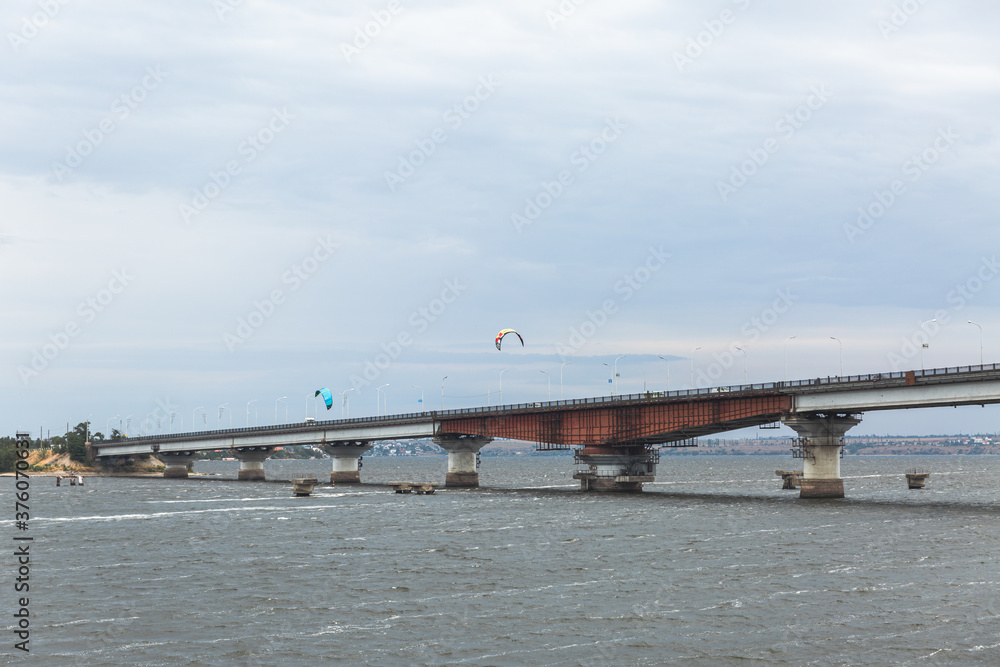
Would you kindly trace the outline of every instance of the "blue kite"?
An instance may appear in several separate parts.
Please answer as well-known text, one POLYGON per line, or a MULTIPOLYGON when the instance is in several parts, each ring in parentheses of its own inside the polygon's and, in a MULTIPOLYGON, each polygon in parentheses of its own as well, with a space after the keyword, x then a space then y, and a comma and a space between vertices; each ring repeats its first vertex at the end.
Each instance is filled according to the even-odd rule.
POLYGON ((322 395, 326 405, 327 410, 331 409, 333 402, 333 394, 329 389, 324 387, 320 389, 315 392, 314 396, 318 396, 322 395))

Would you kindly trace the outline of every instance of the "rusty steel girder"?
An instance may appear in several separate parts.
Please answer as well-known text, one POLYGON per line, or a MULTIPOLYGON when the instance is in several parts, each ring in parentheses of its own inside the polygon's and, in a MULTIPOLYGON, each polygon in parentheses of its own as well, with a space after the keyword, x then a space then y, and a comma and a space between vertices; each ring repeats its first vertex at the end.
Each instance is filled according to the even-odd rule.
POLYGON ((508 414, 494 414, 443 419, 438 430, 442 434, 462 434, 519 440, 557 445, 598 445, 629 446, 667 443, 776 421, 792 407, 792 396, 775 393, 769 395, 700 397, 696 399, 654 400, 643 403, 610 404, 539 411, 513 411, 508 414))

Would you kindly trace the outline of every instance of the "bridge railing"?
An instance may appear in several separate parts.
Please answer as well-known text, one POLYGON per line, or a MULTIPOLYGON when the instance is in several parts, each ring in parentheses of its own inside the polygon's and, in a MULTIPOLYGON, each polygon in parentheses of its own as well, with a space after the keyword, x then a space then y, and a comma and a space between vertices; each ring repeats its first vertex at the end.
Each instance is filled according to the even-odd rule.
POLYGON ((318 420, 306 422, 294 422, 276 425, 207 430, 181 433, 169 433, 152 435, 132 436, 117 441, 107 440, 96 442, 96 446, 107 445, 117 442, 139 443, 152 440, 160 440, 174 436, 197 437, 221 437, 254 433, 295 432, 305 430, 312 430, 319 426, 337 426, 378 422, 386 424, 390 424, 395 421, 410 423, 419 418, 426 417, 426 421, 433 421, 434 412, 420 412, 397 414, 386 416, 376 416, 331 420, 318 420))
POLYGON ((714 387, 594 397, 466 408, 331 420, 291 423, 279 425, 222 429, 183 433, 136 436, 114 441, 107 440, 95 443, 98 447, 119 443, 138 443, 168 439, 175 436, 197 439, 224 437, 257 433, 295 432, 322 428, 372 424, 390 425, 395 422, 412 423, 420 420, 432 422, 442 419, 505 413, 543 408, 557 409, 617 403, 630 403, 661 400, 665 398, 685 398, 716 397, 722 394, 745 394, 817 387, 867 385, 881 381, 905 380, 907 373, 912 372, 915 378, 933 378, 951 375, 1000 371, 1000 364, 987 364, 844 376, 714 387))
MULTIPOLYGON (((908 371, 890 372, 784 381, 666 391, 593 397, 555 401, 534 402, 438 411, 432 414, 445 417, 507 412, 529 409, 573 407, 609 403, 676 398, 716 396, 724 394, 758 393, 764 391, 777 391, 798 388, 841 385, 867 384, 888 380, 905 380, 908 371)), ((983 364, 912 371, 916 378, 964 374, 978 372, 1000 372, 1000 364, 983 364)))

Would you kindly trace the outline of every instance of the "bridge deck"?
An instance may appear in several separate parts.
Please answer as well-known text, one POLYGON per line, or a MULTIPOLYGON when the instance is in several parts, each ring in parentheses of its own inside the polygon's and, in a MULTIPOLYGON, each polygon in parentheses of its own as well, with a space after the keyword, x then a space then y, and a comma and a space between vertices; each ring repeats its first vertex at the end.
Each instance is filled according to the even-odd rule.
POLYGON ((871 410, 1000 403, 1000 364, 983 365, 790 381, 530 403, 267 426, 142 436, 95 443, 99 456, 148 453, 156 446, 163 451, 219 449, 231 447, 311 444, 427 437, 435 435, 462 434, 518 439, 556 445, 611 444, 660 444, 777 421, 782 415, 805 412, 862 412, 871 410))

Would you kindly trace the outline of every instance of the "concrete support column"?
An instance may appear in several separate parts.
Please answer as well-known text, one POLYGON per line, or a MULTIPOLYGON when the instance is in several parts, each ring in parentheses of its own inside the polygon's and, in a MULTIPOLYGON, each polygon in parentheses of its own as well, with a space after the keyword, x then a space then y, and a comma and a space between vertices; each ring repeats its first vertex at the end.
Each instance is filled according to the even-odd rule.
POLYGON ((492 438, 480 436, 452 435, 434 436, 434 442, 448 452, 448 468, 445 485, 447 487, 479 487, 479 482, 478 470, 476 464, 478 452, 486 445, 492 442, 492 438))
POLYGON ((332 484, 360 484, 360 458, 366 453, 372 449, 372 445, 366 442, 358 441, 351 442, 322 444, 322 450, 333 458, 332 470, 330 480, 332 484))
POLYGON ((657 453, 642 447, 619 447, 592 445, 587 445, 576 452, 577 465, 581 467, 572 477, 581 481, 581 491, 642 492, 642 484, 655 481, 657 453))
POLYGON ((800 481, 800 498, 844 498, 844 489, 840 471, 841 437, 851 428, 861 422, 860 416, 850 415, 833 415, 813 414, 793 416, 782 420, 785 424, 793 429, 802 438, 803 460, 803 475, 800 481))
POLYGON ((241 447, 232 449, 234 456, 240 460, 240 468, 238 474, 238 480, 249 481, 263 481, 265 478, 265 472, 263 463, 272 453, 274 447, 241 447))
POLYGON ((188 464, 197 458, 196 453, 189 451, 184 452, 157 452, 154 456, 160 461, 164 463, 166 467, 163 474, 163 478, 188 478, 188 464))

